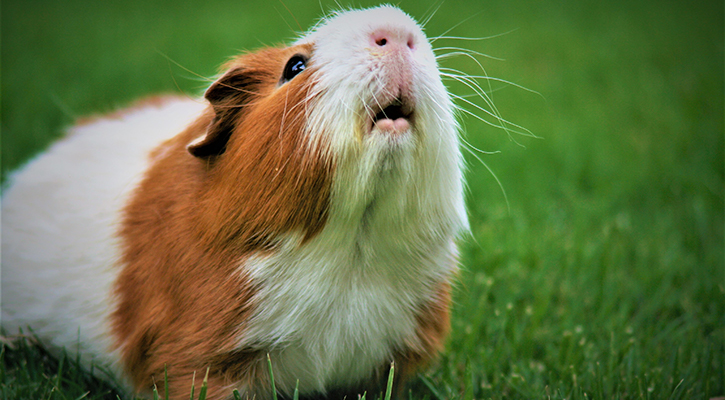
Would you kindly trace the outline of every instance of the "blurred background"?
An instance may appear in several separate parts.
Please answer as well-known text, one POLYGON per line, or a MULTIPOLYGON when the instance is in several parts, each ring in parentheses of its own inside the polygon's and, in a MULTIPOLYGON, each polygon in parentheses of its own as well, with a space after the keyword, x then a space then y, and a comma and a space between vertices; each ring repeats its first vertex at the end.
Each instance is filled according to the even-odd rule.
MULTIPOLYGON (((536 138, 500 130, 461 112, 464 137, 473 147, 497 154, 468 156, 468 204, 472 232, 461 239, 463 269, 456 293, 451 339, 444 356, 414 383, 412 395, 436 398, 706 398, 724 395, 725 370, 724 151, 724 6, 722 1, 458 1, 402 0, 396 4, 420 21, 434 14, 424 28, 428 36, 491 37, 484 40, 436 39, 436 48, 459 47, 495 57, 476 56, 482 66, 465 56, 440 58, 440 65, 474 75, 486 75, 515 83, 536 93, 497 81, 480 80, 502 117, 529 130, 536 138)), ((222 63, 239 52, 291 41, 329 11, 344 6, 372 6, 376 2, 262 0, 250 1, 131 0, 119 2, 12 0, 2 2, 2 177, 57 138, 78 118, 111 111, 148 95, 170 92, 199 96, 222 63)), ((467 86, 447 80, 451 92, 464 97, 473 94, 467 86)), ((492 122, 496 120, 460 100, 458 105, 492 122)), ((465 97, 490 110, 481 98, 465 97)))

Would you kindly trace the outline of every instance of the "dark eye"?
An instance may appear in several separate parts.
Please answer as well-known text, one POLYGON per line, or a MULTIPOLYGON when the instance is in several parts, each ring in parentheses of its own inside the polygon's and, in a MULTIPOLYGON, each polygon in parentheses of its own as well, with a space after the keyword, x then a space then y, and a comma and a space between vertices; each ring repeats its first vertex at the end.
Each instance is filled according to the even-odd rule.
POLYGON ((285 67, 283 75, 283 82, 289 81, 304 70, 306 66, 306 58, 300 55, 296 55, 290 58, 285 67))

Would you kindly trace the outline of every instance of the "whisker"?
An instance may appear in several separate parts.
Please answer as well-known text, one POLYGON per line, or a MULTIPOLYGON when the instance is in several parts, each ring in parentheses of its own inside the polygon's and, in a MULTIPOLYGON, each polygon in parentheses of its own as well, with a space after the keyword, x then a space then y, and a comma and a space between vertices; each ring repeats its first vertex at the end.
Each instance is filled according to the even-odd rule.
MULTIPOLYGON (((542 139, 526 128, 505 119, 501 117, 498 113, 494 114, 488 110, 466 99, 456 95, 454 97, 472 106, 497 119, 500 123, 500 125, 493 124, 487 121, 490 125, 498 127, 506 131, 510 138, 510 139, 520 145, 510 134, 513 133, 523 136, 538 139, 542 139), (512 129, 508 126, 510 126, 517 129, 512 129)), ((485 120, 480 118, 478 119, 485 120)))
MULTIPOLYGON (((380 109, 382 113, 383 108, 384 109, 378 99, 374 92, 373 92, 371 88, 370 91, 372 95, 373 99, 380 109)), ((374 114, 373 115, 374 117, 374 114)))
MULTIPOLYGON (((513 130, 500 125, 495 124, 468 110, 462 107, 458 106, 457 107, 459 110, 468 114, 490 126, 498 128, 503 129, 508 132, 512 132, 523 136, 535 138, 540 138, 535 135, 524 128, 505 120, 501 120, 513 126, 522 129, 524 132, 513 130)), ((463 101, 468 104, 485 113, 494 117, 497 117, 489 111, 474 103, 468 100, 456 95, 452 95, 453 97, 463 101)), ((514 140, 517 144, 521 145, 520 144, 514 140)))
MULTIPOLYGON (((439 10, 443 4, 442 0, 431 13, 429 16, 425 17, 424 18, 423 22, 420 24, 422 28, 426 28, 425 27, 432 19, 439 10)), ((426 14, 431 11, 432 5, 426 12, 426 14)))
MULTIPOLYGON (((443 73, 443 75, 451 78, 467 86, 471 89, 489 106, 496 117, 500 121, 502 120, 501 115, 489 95, 483 90, 479 84, 475 79, 471 79, 468 75, 463 75, 447 74, 443 73)), ((493 90, 489 82, 488 81, 489 92, 492 92, 493 90)))
POLYGON ((392 89, 382 81, 382 78, 377 74, 374 76, 379 85, 383 88, 384 94, 387 95, 391 93, 392 89))
MULTIPOLYGON (((475 75, 470 75, 466 74, 461 71, 449 68, 444 68, 442 67, 438 69, 456 73, 459 76, 466 76, 470 78, 476 79, 480 79, 499 82, 521 89, 526 91, 540 96, 545 99, 545 97, 539 92, 521 85, 504 79, 487 76, 475 75)), ((445 76, 450 76, 449 74, 445 74, 445 76)))
MULTIPOLYGON (((457 95, 449 91, 453 106, 459 116, 465 113, 489 126, 501 129, 506 132, 510 140, 520 146, 525 147, 517 141, 513 134, 535 138, 539 138, 529 130, 521 126, 504 119, 494 102, 491 93, 502 89, 509 85, 541 96, 541 94, 518 84, 503 79, 490 77, 481 61, 481 57, 498 61, 505 61, 504 59, 454 45, 437 47, 433 49, 436 61, 440 62, 444 60, 463 57, 472 60, 482 72, 475 75, 467 74, 456 69, 439 67, 439 74, 442 79, 462 85, 474 92, 469 95, 457 95), (480 100, 473 101, 474 96, 480 100), (486 86, 487 90, 482 89, 486 86)), ((500 151, 490 152, 479 149, 466 139, 462 130, 459 136, 461 147, 485 167, 494 179, 501 191, 505 200, 508 212, 510 213, 510 203, 505 189, 501 181, 492 169, 483 161, 482 156, 501 153, 500 151)), ((494 35, 482 37, 470 37, 451 35, 451 32, 462 24, 475 16, 475 14, 465 19, 439 35, 428 40, 431 45, 440 40, 459 41, 471 42, 492 39, 507 35, 519 29, 518 28, 494 35)), ((430 22, 430 17, 425 22, 430 22)))
POLYGON ((500 154, 501 152, 500 150, 494 151, 485 151, 480 149, 473 145, 464 138, 460 136, 460 139, 463 143, 466 147, 467 146, 471 149, 483 155, 491 155, 500 154))
MULTIPOLYGON (((474 61, 479 67, 485 76, 489 76, 488 75, 485 69, 478 59, 469 54, 465 54, 474 61)), ((443 70, 453 72, 461 76, 470 76, 470 75, 454 69, 446 68, 440 68, 443 70)), ((492 89, 490 85, 490 81, 489 84, 489 89, 492 89)))
POLYGON ((172 63, 178 67, 200 79, 201 81, 210 82, 210 83, 214 81, 214 79, 204 76, 193 71, 174 60, 170 57, 164 53, 157 49, 155 49, 158 54, 165 58, 168 62, 172 63))
MULTIPOLYGON (((297 24, 298 28, 299 26, 300 31, 302 31, 304 30, 302 26, 290 9, 287 6, 284 1, 280 0, 280 2, 287 11, 290 14, 297 24)), ((290 31, 294 31, 295 30, 290 27, 290 31)), ((285 23, 287 22, 285 19, 285 23)))
MULTIPOLYGON (((467 86, 482 98, 491 109, 492 112, 479 107, 472 102, 460 96, 456 96, 463 101, 473 105, 490 115, 498 119, 501 125, 500 127, 509 132, 509 127, 504 126, 507 124, 526 132, 527 134, 513 130, 510 131, 516 133, 526 136, 537 138, 539 138, 527 129, 502 118, 501 114, 495 106, 492 100, 480 87, 476 81, 467 75, 455 75, 442 73, 443 76, 449 77, 467 86)), ((460 72, 460 71, 453 70, 453 71, 460 72)))
POLYGON ((464 77, 454 76, 449 76, 449 77, 473 90, 476 95, 480 98, 491 108, 491 112, 495 114, 494 116, 498 119, 500 119, 500 114, 494 105, 492 101, 489 96, 485 93, 475 81, 468 80, 464 77))
POLYGON ((441 35, 437 37, 429 39, 429 43, 432 44, 439 39, 443 39, 447 38, 445 35, 464 23, 480 14, 480 12, 478 12, 466 18, 447 30, 441 35))
MULTIPOLYGON (((283 135, 285 124, 288 112, 291 111, 288 107, 289 89, 285 93, 284 106, 280 125, 278 133, 278 137, 281 143, 281 139, 283 135)), ((288 163, 290 158, 284 158, 283 164, 276 169, 276 174, 272 177, 272 181, 275 181, 284 169, 288 163)), ((278 148, 280 157, 282 158, 283 150, 281 145, 278 148)))
MULTIPOLYGON (((476 152, 477 152, 483 155, 487 155, 500 154, 500 151, 490 152, 484 151, 473 145, 464 138, 463 135, 458 135, 463 145, 461 147, 465 149, 470 154, 484 166, 494 179, 501 191, 507 206, 507 212, 510 212, 510 203, 505 189, 502 183, 490 166, 488 166, 476 152)), ((456 109, 469 114, 496 128, 497 126, 483 119, 477 115, 459 106, 455 105, 456 109)))
MULTIPOLYGON (((470 94, 459 95, 460 97, 469 99, 472 98, 480 98, 480 94, 476 93, 468 93, 470 94)), ((488 94, 496 92, 504 89, 504 87, 498 87, 490 90, 485 91, 486 94, 488 94)), ((449 78, 446 76, 443 77, 447 80, 449 78)))
MULTIPOLYGON (((478 65, 484 74, 484 76, 487 76, 487 72, 483 66, 476 58, 469 54, 462 53, 460 54, 471 58, 478 65)), ((440 67, 439 70, 446 71, 455 72, 456 74, 457 75, 462 76, 466 76, 470 77, 471 75, 462 72, 457 70, 443 67, 440 67)), ((489 89, 491 89, 490 84, 489 85, 489 89)))
POLYGON ((185 67, 157 49, 155 50, 170 63, 168 66, 169 68, 169 74, 173 81, 175 86, 179 92, 184 94, 185 97, 195 102, 201 104, 205 101, 195 96, 191 96, 185 93, 185 91, 181 88, 171 67, 171 62, 172 63, 183 69, 188 72, 194 75, 196 80, 205 82, 209 82, 213 81, 209 78, 196 73, 185 67))
MULTIPOLYGON (((427 97, 433 101, 438 107, 437 108, 433 108, 433 112, 436 114, 437 120, 441 120, 440 114, 439 114, 438 110, 443 109, 443 108, 440 103, 436 100, 435 101, 435 96, 433 96, 430 89, 424 86, 424 90, 428 96, 427 97)), ((443 146, 439 146, 437 151, 436 154, 435 165, 437 165, 439 160, 440 154, 440 149, 443 146)), ((438 140, 439 144, 442 140, 439 136, 438 140)))
MULTIPOLYGON (((468 87, 476 93, 491 108, 491 111, 485 110, 489 115, 493 116, 501 123, 501 127, 505 129, 504 124, 504 120, 498 110, 493 103, 492 99, 484 92, 475 80, 470 79, 465 76, 447 75, 448 76, 462 84, 466 85, 468 87)), ((467 100, 461 99, 467 101, 467 100)))
POLYGON ((436 59, 442 59, 454 56, 465 55, 463 54, 471 55, 473 54, 490 59, 498 61, 507 61, 504 59, 493 56, 483 53, 468 49, 449 46, 432 49, 433 51, 450 50, 455 50, 455 51, 439 55, 436 55, 436 59))
POLYGON ((493 170, 476 154, 472 150, 465 146, 462 147, 465 149, 483 165, 489 172, 495 180, 501 191, 507 206, 507 212, 511 213, 510 212, 510 203, 506 192, 500 180, 493 170))
POLYGON ((452 36, 444 36, 448 31, 441 36, 436 37, 433 41, 441 39, 442 40, 456 40, 475 41, 486 40, 495 38, 507 35, 518 30, 518 28, 515 28, 506 32, 494 35, 483 37, 474 37, 452 36))

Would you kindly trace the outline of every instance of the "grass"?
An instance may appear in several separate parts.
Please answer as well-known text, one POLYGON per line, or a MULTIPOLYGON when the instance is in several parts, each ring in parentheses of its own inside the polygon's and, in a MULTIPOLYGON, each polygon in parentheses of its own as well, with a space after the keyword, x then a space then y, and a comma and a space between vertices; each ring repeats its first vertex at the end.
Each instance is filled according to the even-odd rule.
MULTIPOLYGON (((541 93, 542 97, 494 82, 492 96, 503 117, 527 128, 542 139, 507 134, 462 114, 467 140, 482 150, 502 152, 482 158, 503 184, 509 203, 487 169, 471 156, 467 176, 471 236, 461 241, 463 269, 455 297, 451 338, 440 360, 411 384, 410 398, 450 399, 707 399, 725 395, 725 304, 724 215, 725 189, 723 105, 723 2, 541 2, 520 0, 444 2, 425 30, 433 37, 456 26, 451 35, 477 37, 513 32, 486 41, 438 41, 435 46, 461 46, 507 60, 480 59, 489 75, 513 81, 541 93)), ((180 91, 197 95, 207 83, 165 59, 165 55, 202 76, 212 76, 223 61, 236 52, 286 40, 321 14, 318 0, 305 4, 258 1, 200 4, 185 0, 167 1, 77 2, 7 1, 2 3, 2 176, 52 141, 77 117, 106 112, 147 94, 180 91)), ((51 358, 44 350, 23 342, 13 348, 3 345, 0 384, 0 398, 9 399, 114 398, 112 387, 77 370, 72 360, 51 358)), ((480 75, 477 64, 463 57, 444 60, 444 66, 480 75)), ((401 6, 420 20, 435 3, 402 0, 401 6)), ((452 92, 465 95, 471 90, 449 81, 452 92)))
POLYGON ((115 387, 106 381, 95 378, 79 367, 79 361, 64 354, 59 357, 51 355, 30 336, 9 343, 3 342, 0 351, 0 396, 3 400, 20 399, 115 399, 115 387))

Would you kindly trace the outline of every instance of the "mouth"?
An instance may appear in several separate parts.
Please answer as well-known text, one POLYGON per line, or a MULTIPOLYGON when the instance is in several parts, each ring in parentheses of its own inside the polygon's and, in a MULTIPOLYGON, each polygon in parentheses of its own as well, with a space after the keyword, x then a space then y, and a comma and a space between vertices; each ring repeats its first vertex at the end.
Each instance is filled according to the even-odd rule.
POLYGON ((382 108, 378 107, 379 111, 374 114, 370 128, 371 131, 376 128, 382 132, 395 135, 400 134, 410 129, 414 113, 412 105, 406 99, 398 97, 382 108))

